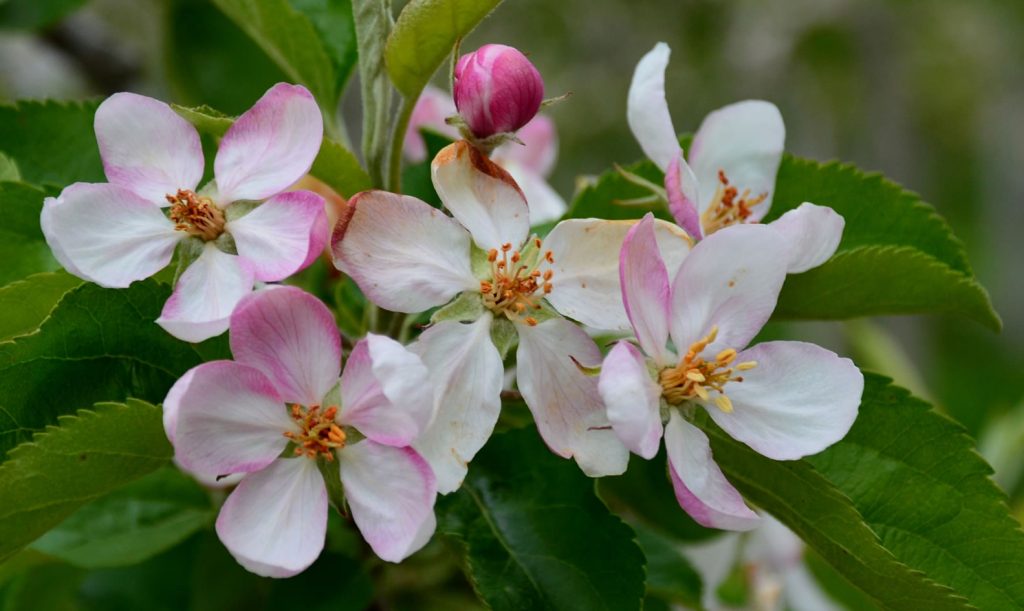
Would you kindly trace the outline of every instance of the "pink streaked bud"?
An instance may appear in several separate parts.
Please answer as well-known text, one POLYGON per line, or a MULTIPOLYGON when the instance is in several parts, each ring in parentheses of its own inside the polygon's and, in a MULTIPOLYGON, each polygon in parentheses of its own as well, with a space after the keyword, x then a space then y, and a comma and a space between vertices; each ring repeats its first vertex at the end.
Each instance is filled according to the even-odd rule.
POLYGON ((456 107, 470 129, 477 138, 484 138, 502 132, 514 132, 530 121, 540 108, 544 93, 544 85, 541 75, 529 60, 517 49, 504 45, 490 44, 460 58, 455 68, 454 97, 456 107))

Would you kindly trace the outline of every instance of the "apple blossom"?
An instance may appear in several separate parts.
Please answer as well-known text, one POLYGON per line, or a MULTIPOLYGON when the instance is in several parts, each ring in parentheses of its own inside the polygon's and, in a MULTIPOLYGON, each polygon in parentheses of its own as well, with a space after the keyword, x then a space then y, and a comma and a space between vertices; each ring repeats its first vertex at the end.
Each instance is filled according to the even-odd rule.
POLYGON ((752 529, 759 521, 714 462, 707 435, 691 422, 697 407, 702 407, 722 430, 766 457, 777 460, 793 460, 822 451, 846 435, 856 417, 864 383, 862 374, 851 361, 813 344, 789 341, 767 342, 745 348, 772 314, 787 271, 787 245, 779 233, 763 225, 733 225, 701 240, 683 260, 670 284, 669 272, 656 244, 654 218, 649 214, 629 231, 622 245, 620 267, 622 298, 641 350, 628 341, 619 341, 604 359, 598 385, 614 431, 631 451, 647 459, 654 456, 663 437, 667 448, 671 479, 680 505, 703 526, 735 530, 752 529))
POLYGON ((436 483, 429 466, 410 445, 432 418, 432 395, 427 370, 420 358, 390 338, 371 334, 355 345, 339 381, 342 354, 339 335, 330 310, 314 297, 294 287, 273 287, 244 297, 231 316, 230 344, 235 361, 209 361, 190 370, 171 391, 166 402, 177 415, 173 442, 178 462, 197 473, 245 474, 223 505, 215 526, 219 537, 237 561, 250 571, 264 576, 287 577, 302 571, 316 559, 324 545, 329 494, 320 469, 338 469, 348 508, 357 527, 379 557, 397 563, 422 547, 433 533, 436 483))
MULTIPOLYGON (((729 105, 708 114, 696 133, 688 155, 685 159, 667 105, 664 83, 670 50, 666 43, 659 43, 637 63, 628 97, 627 116, 630 127, 645 153, 665 174, 665 196, 675 220, 696 240, 733 224, 759 222, 771 207, 776 177, 784 148, 785 128, 780 112, 770 101, 748 100, 729 105)), ((790 273, 798 273, 820 265, 836 251, 845 221, 830 208, 804 203, 771 224, 786 240, 790 273)))
POLYGON ((498 44, 488 44, 471 53, 464 55, 458 60, 454 72, 453 92, 455 104, 467 126, 476 138, 483 139, 500 133, 515 132, 531 120, 540 108, 544 92, 544 85, 541 75, 529 60, 518 49, 498 44))
POLYGON ((181 275, 157 322, 173 335, 187 341, 200 341, 226 331, 232 309, 253 287, 255 281, 280 281, 311 263, 324 246, 328 230, 322 197, 308 191, 284 191, 308 171, 319 149, 323 130, 321 114, 310 93, 303 87, 280 83, 271 88, 252 108, 238 118, 223 137, 214 162, 214 180, 197 191, 205 167, 197 130, 163 102, 132 93, 118 93, 105 100, 95 112, 95 130, 108 183, 75 183, 44 203, 41 218, 42 230, 56 258, 71 273, 105 287, 120 288, 153 275, 169 264, 176 248, 187 267, 181 275))

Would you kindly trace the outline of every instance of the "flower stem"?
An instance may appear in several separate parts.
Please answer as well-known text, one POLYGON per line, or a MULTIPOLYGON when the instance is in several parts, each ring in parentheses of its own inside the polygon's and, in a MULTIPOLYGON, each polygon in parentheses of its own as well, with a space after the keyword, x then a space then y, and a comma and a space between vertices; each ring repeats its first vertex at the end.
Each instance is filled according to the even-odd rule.
POLYGON ((388 190, 394 193, 401 193, 401 178, 402 152, 404 140, 415 104, 415 100, 403 97, 396 122, 392 134, 389 164, 389 179, 387 185, 388 190))

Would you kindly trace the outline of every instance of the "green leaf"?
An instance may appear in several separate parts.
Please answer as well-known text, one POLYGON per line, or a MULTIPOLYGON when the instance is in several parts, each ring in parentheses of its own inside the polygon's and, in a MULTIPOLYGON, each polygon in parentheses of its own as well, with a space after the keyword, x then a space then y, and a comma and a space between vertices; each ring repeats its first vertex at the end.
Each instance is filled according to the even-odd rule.
POLYGON ((647 594, 694 609, 701 607, 702 582, 700 576, 681 552, 678 545, 654 531, 636 523, 631 524, 637 535, 637 541, 645 554, 647 571, 647 594))
POLYGON ((119 489, 79 509, 58 526, 45 534, 33 544, 33 548, 83 568, 122 566, 139 563, 174 546, 211 523, 215 514, 208 495, 195 481, 172 467, 166 467, 119 489))
POLYGON ((0 319, 0 342, 34 331, 50 313, 59 300, 70 290, 80 285, 84 281, 61 270, 61 271, 42 273, 29 276, 22 280, 0 287, 0 312, 5 313, 0 319))
POLYGON ((0 181, 10 181, 17 182, 21 181, 21 175, 16 162, 7 155, 0 153, 0 181))
POLYGON ((290 5, 309 19, 318 33, 334 67, 337 77, 336 88, 340 93, 355 68, 358 56, 352 2, 348 0, 289 0, 290 5))
POLYGON ((467 551, 467 570, 478 594, 493 610, 518 609, 624 610, 639 609, 644 591, 643 557, 629 528, 609 512, 593 493, 593 483, 575 465, 550 453, 532 428, 494 435, 474 461, 460 491, 439 500, 439 530, 461 542, 467 551))
POLYGON ((0 343, 0 456, 47 425, 57 423, 58 418, 98 402, 136 397, 155 403, 162 401, 170 387, 186 370, 202 362, 196 347, 176 340, 153 322, 159 315, 170 289, 151 280, 135 283, 128 289, 104 289, 92 284, 84 284, 65 295, 37 332, 0 343))
POLYGON ((422 162, 415 164, 409 164, 404 167, 402 173, 402 190, 403 194, 415 197, 440 209, 442 205, 433 185, 430 164, 439 151, 452 142, 450 137, 440 134, 428 128, 422 128, 420 132, 425 142, 427 154, 422 162))
POLYGON ((7 0, 0 3, 0 29, 17 29, 38 30, 53 24, 85 3, 85 0, 7 0))
POLYGON ((4 560, 67 517, 84 504, 157 469, 172 457, 172 449, 164 434, 161 413, 157 407, 138 400, 130 400, 125 404, 97 404, 94 410, 83 410, 74 416, 62 416, 58 426, 36 434, 33 440, 18 447, 0 467, 0 498, 5 499, 0 514, 0 561, 4 560))
POLYGON ((74 182, 106 182, 93 129, 93 118, 98 102, 21 101, 13 104, 0 104, 0 150, 17 163, 24 181, 37 185, 48 185, 60 188, 74 182))
POLYGON ((327 50, 309 18, 297 10, 286 0, 212 0, 216 5, 257 43, 293 81, 303 84, 309 89, 327 116, 332 117, 337 108, 339 90, 338 77, 327 50))
MULTIPOLYGON (((613 220, 619 220, 641 218, 647 211, 662 219, 673 221, 664 202, 653 202, 640 205, 629 205, 624 202, 649 196, 650 192, 626 179, 619 171, 613 169, 606 171, 580 189, 574 196, 568 210, 566 218, 597 218, 613 220)), ((655 183, 663 182, 663 176, 659 169, 650 161, 642 161, 623 167, 629 172, 655 183)))
POLYGON ((396 88, 408 99, 415 101, 424 87, 451 52, 456 42, 465 38, 502 0, 412 0, 401 12, 387 41, 385 57, 388 72, 396 88))
POLYGON ((361 95, 363 113, 362 154, 374 186, 383 187, 387 151, 386 147, 391 124, 392 108, 392 88, 385 71, 384 47, 394 23, 389 0, 354 0, 353 8, 358 46, 361 95))
POLYGON ((878 375, 868 375, 860 414, 849 434, 842 441, 808 461, 853 501, 866 523, 879 535, 884 546, 904 563, 953 588, 979 610, 1024 608, 1024 537, 1019 524, 1009 515, 1005 494, 990 480, 991 469, 975 451, 973 443, 958 424, 934 412, 927 404, 878 375))
POLYGON ((0 268, 0 286, 36 273, 59 269, 59 265, 53 256, 40 227, 40 214, 46 192, 28 184, 17 182, 0 182, 0 215, 5 219, 0 229, 0 261, 4 261, 0 268))

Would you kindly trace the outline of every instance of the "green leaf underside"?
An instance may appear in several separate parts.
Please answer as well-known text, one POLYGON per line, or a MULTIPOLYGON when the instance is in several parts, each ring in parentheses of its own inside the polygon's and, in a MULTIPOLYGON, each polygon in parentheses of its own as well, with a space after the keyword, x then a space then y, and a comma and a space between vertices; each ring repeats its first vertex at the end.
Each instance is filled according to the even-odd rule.
POLYGON ((571 462, 552 455, 542 443, 535 429, 527 428, 494 435, 472 463, 468 477, 460 490, 438 501, 439 531, 460 541, 466 550, 468 574, 479 596, 495 611, 518 609, 616 610, 639 609, 644 592, 644 559, 629 527, 609 512, 593 492, 593 483, 571 462))
POLYGON ((31 547, 85 569, 137 564, 170 548, 211 523, 215 514, 207 493, 192 479, 172 467, 164 467, 81 508, 34 543, 31 547))
POLYGON ((15 104, 0 104, 0 150, 17 163, 23 181, 38 185, 47 185, 61 188, 74 182, 106 182, 93 129, 93 118, 98 102, 21 101, 15 104))
POLYGON ((59 265, 53 256, 40 228, 40 212, 47 193, 39 188, 21 182, 0 182, 0 215, 5 220, 0 229, 0 277, 0 286, 36 273, 59 269, 59 265))
POLYGON ((62 271, 35 274, 0 288, 0 311, 3 315, 0 319, 0 342, 34 331, 50 313, 59 300, 70 290, 82 284, 82 280, 62 271))
POLYGON ((867 523, 879 536, 884 546, 905 563, 925 572, 931 578, 950 586, 981 610, 1024 608, 1024 535, 1019 524, 1008 515, 1005 494, 990 480, 991 469, 975 451, 973 443, 958 424, 931 410, 928 404, 879 376, 868 374, 861 414, 848 435, 827 451, 807 460, 850 498, 867 523))
POLYGON ((415 100, 424 87, 451 52, 456 42, 467 36, 502 0, 412 0, 401 12, 388 39, 385 51, 385 59, 390 76, 395 86, 406 98, 415 100))
POLYGON ((158 317, 170 289, 151 280, 134 283, 129 289, 104 289, 92 284, 85 284, 67 293, 37 331, 0 344, 0 456, 47 425, 56 424, 59 417, 99 402, 136 397, 156 403, 162 401, 170 387, 184 372, 203 361, 195 347, 175 339, 153 322, 158 317))
POLYGON ((5 560, 24 546, 63 520, 81 506, 162 466, 172 457, 172 449, 164 434, 160 409, 139 400, 130 400, 125 404, 105 403, 96 405, 93 410, 82 410, 75 416, 61 416, 58 427, 52 427, 10 453, 7 461, 0 466, 0 498, 5 499, 0 513, 0 561, 5 560))

